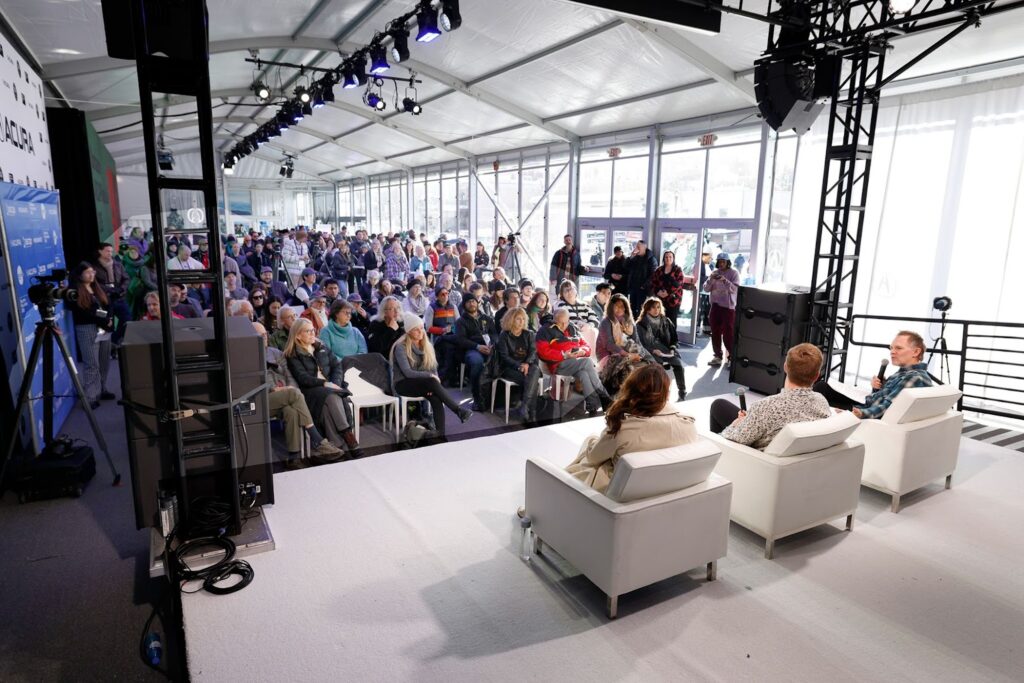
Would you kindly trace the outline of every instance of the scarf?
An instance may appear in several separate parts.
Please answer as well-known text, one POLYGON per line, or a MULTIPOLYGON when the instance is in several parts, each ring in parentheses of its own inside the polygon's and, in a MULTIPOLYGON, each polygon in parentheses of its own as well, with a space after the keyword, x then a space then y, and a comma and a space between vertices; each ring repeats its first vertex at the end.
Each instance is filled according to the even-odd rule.
POLYGON ((617 346, 624 347, 627 336, 631 337, 634 331, 633 322, 627 318, 620 321, 613 318, 611 323, 613 339, 617 346))

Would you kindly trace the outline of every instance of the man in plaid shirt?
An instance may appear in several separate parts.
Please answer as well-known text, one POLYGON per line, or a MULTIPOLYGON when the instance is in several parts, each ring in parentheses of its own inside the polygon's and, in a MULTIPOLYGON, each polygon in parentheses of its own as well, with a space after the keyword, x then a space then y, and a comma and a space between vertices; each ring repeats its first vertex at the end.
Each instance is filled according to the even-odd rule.
POLYGON ((848 396, 835 389, 824 380, 817 383, 814 388, 825 396, 831 406, 852 411, 855 416, 862 419, 880 419, 899 392, 906 388, 933 386, 933 382, 927 371, 928 364, 922 359, 926 348, 923 338, 917 333, 910 331, 900 331, 890 345, 890 362, 900 369, 883 382, 879 377, 873 377, 871 383, 873 391, 860 402, 856 402, 848 396))

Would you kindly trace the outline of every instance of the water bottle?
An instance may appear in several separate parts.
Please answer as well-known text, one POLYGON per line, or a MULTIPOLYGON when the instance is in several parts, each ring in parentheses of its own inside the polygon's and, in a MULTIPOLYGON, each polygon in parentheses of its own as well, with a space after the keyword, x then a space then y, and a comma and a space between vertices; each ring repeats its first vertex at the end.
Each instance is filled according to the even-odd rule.
POLYGON ((158 633, 154 632, 148 635, 145 641, 145 648, 146 656, 152 666, 159 666, 162 659, 162 645, 160 637, 158 633))
POLYGON ((529 517, 523 517, 520 521, 521 532, 520 549, 520 557, 525 562, 530 562, 531 558, 532 544, 532 535, 531 530, 532 522, 529 517))

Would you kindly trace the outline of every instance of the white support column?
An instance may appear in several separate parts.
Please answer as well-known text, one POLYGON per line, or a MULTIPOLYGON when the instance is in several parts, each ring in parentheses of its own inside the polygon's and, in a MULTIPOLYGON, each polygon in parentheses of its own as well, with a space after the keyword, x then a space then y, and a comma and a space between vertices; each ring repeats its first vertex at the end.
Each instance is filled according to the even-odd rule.
POLYGON ((777 133, 766 124, 762 124, 756 199, 755 201, 754 230, 751 241, 751 251, 748 258, 752 275, 758 284, 764 271, 762 257, 766 252, 765 246, 770 218, 771 197, 774 175, 774 162, 777 138, 777 133))
POLYGON ((580 234, 577 224, 579 204, 579 193, 580 155, 581 147, 579 141, 575 141, 570 144, 569 155, 569 178, 568 199, 569 209, 567 233, 572 235, 575 244, 579 244, 580 234))
POLYGON ((648 177, 646 204, 646 213, 645 238, 650 248, 654 249, 660 259, 659 247, 656 241, 656 223, 658 215, 657 209, 660 172, 660 155, 661 143, 659 126, 655 125, 651 127, 649 135, 649 154, 648 177))

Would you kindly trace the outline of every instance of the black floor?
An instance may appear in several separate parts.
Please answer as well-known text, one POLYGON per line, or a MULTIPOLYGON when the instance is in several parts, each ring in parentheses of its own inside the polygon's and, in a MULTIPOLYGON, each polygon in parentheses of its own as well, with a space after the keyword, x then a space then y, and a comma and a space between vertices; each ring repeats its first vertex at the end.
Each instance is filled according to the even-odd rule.
MULTIPOLYGON (((139 634, 164 583, 148 579, 149 533, 135 529, 122 409, 110 401, 95 411, 116 465, 123 475, 124 485, 114 488, 103 455, 97 450, 97 474, 79 499, 68 498, 19 504, 11 491, 0 497, 0 681, 64 681, 159 680, 163 676, 148 669, 138 658, 139 634)), ((700 338, 700 347, 682 350, 690 399, 726 393, 736 388, 728 382, 725 368, 707 368, 706 338, 700 338)), ((456 438, 466 438, 504 428, 503 414, 476 414, 466 425, 449 419, 450 433, 456 438)), ((375 423, 364 426, 361 445, 371 453, 392 450, 392 441, 375 423)), ((60 431, 93 443, 84 413, 77 409, 60 431)), ((173 661, 179 648, 172 642, 165 645, 167 658, 173 661)), ((113 365, 110 386, 119 386, 113 365)))

